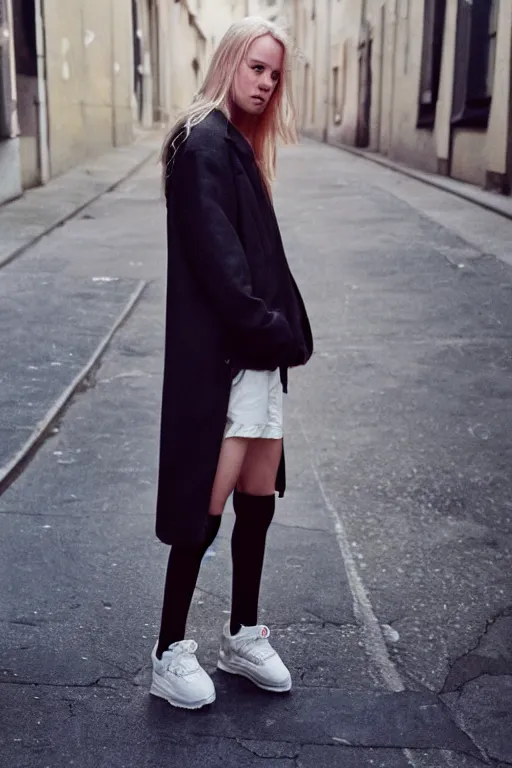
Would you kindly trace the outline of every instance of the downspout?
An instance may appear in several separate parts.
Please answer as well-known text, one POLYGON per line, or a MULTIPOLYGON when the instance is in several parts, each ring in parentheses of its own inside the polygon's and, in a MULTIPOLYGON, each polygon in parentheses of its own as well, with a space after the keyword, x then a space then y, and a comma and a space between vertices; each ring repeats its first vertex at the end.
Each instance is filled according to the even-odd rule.
POLYGON ((391 65, 392 65, 391 79, 390 96, 389 130, 388 139, 388 156, 392 156, 393 152, 393 128, 394 108, 395 96, 396 74, 397 44, 398 11, 398 0, 393 0, 393 52, 391 65))
POLYGON ((111 89, 112 111, 111 140, 113 148, 117 146, 117 73, 115 29, 115 25, 116 21, 113 0, 110 0, 110 32, 111 54, 111 59, 110 63, 111 67, 111 89))
POLYGON ((509 189, 508 194, 512 194, 512 57, 511 55, 509 71, 509 93, 510 91, 509 103, 508 138, 507 163, 508 189, 509 189))
POLYGON ((326 108, 325 121, 323 133, 323 139, 324 143, 328 143, 329 133, 330 103, 330 85, 331 63, 331 34, 332 12, 332 0, 328 0, 327 5, 326 41, 326 60, 325 64, 326 68, 326 96, 325 100, 326 108))
POLYGON ((50 178, 50 164, 49 141, 47 88, 46 83, 46 56, 45 31, 43 9, 43 0, 34 0, 36 32, 37 78, 37 100, 36 105, 37 111, 38 133, 37 142, 40 184, 46 184, 50 178))

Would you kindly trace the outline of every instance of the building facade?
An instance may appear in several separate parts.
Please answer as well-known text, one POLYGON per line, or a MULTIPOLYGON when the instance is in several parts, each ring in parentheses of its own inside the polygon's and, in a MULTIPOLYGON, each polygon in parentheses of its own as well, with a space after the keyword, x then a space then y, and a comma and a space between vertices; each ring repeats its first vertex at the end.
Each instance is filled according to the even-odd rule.
POLYGON ((16 107, 16 90, 15 86, 16 74, 15 55, 13 33, 13 20, 11 0, 0 0, 0 203, 13 198, 21 193, 20 151, 19 130, 16 107))
POLYGON ((167 124, 191 102, 204 76, 211 54, 232 21, 247 14, 247 0, 65 0, 0 0, 0 203, 15 198, 25 189, 43 183, 94 156, 133 140, 135 131, 167 124))
POLYGON ((171 122, 177 114, 189 105, 203 80, 213 52, 230 25, 236 20, 246 15, 246 0, 177 0, 171 3, 163 0, 158 3, 160 12, 159 19, 159 63, 160 79, 155 91, 160 106, 159 119, 164 123, 171 122))
POLYGON ((507 0, 281 0, 283 18, 290 27, 302 56, 297 94, 300 106, 302 126, 305 133, 325 141, 366 147, 386 155, 391 159, 509 194, 512 184, 512 107, 511 103, 512 35, 512 3, 507 0))
POLYGON ((13 198, 27 188, 40 184, 111 147, 132 140, 132 102, 133 60, 131 0, 68 0, 65 4, 54 0, 0 0, 0 203, 13 198))

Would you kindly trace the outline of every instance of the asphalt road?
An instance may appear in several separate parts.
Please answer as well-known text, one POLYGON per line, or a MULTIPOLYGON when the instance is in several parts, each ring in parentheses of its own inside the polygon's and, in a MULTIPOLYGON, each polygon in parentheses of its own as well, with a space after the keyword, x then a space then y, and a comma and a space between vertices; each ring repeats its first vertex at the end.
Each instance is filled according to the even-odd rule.
POLYGON ((197 714, 177 711, 148 696, 149 655, 157 633, 167 549, 154 538, 154 509, 162 360, 165 256, 164 215, 156 166, 150 164, 1 270, 2 462, 6 466, 49 406, 91 359, 91 350, 109 338, 101 364, 93 366, 51 434, 0 498, 0 764, 8 768, 161 768, 168 766, 319 768, 473 768, 512 765, 512 580, 510 574, 512 530, 512 221, 333 148, 308 143, 282 152, 276 203, 289 258, 311 315, 317 351, 307 368, 293 372, 286 408, 289 489, 271 529, 263 587, 261 620, 270 626, 275 644, 292 670, 295 685, 290 697, 266 695, 245 682, 214 672, 220 631, 229 611, 231 509, 227 509, 218 541, 203 567, 190 618, 190 635, 199 641, 201 661, 214 676, 219 696, 214 706, 197 714), (109 331, 133 301, 136 306, 110 342, 109 331))

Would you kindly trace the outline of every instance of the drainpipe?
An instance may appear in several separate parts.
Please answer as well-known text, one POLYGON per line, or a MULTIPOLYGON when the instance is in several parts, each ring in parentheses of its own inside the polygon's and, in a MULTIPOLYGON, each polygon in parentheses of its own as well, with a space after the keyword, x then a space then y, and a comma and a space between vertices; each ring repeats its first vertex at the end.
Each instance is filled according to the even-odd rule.
POLYGON ((397 46, 398 9, 398 0, 394 0, 393 5, 393 33, 393 48, 392 61, 391 84, 390 101, 389 124, 389 131, 388 138, 389 142, 388 146, 387 155, 391 157, 393 154, 393 128, 394 108, 395 96, 396 76, 397 46))
POLYGON ((331 63, 331 34, 332 12, 332 0, 328 0, 327 5, 326 41, 326 96, 325 100, 326 106, 326 111, 324 128, 323 133, 323 139, 324 143, 328 143, 329 133, 330 103, 330 85, 331 63))
POLYGON ((367 16, 367 0, 361 0, 361 9, 360 24, 360 28, 363 30, 365 27, 367 16))
POLYGON ((42 0, 35 0, 34 4, 35 12, 36 34, 37 74, 37 100, 36 104, 38 128, 37 146, 40 183, 45 184, 50 180, 50 163, 48 117, 46 80, 45 34, 44 19, 42 5, 42 0))
POLYGON ((511 55, 509 74, 509 89, 511 93, 509 101, 509 109, 508 132, 508 142, 507 157, 506 172, 508 180, 508 194, 511 194, 512 184, 512 57, 511 55))

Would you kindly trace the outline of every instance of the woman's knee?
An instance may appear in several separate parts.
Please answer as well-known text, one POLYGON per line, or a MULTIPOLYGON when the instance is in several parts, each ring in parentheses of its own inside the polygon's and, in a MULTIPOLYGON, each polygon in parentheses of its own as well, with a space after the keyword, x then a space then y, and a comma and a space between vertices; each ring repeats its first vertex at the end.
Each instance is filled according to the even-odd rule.
POLYGON ((253 496, 269 496, 275 493, 275 482, 271 483, 263 483, 239 482, 237 485, 237 490, 242 493, 253 496))
POLYGON ((254 471, 246 473, 242 472, 238 480, 236 487, 239 492, 253 496, 269 496, 275 492, 276 480, 276 473, 270 468, 260 468, 260 471, 254 471))

